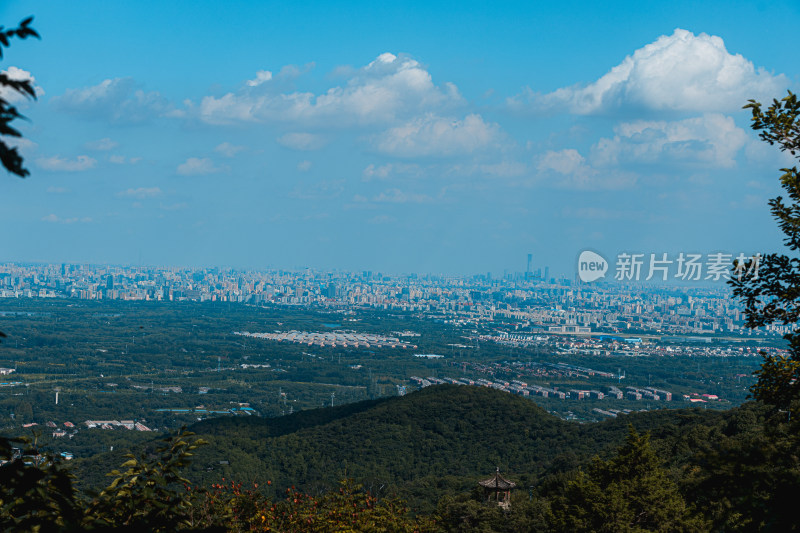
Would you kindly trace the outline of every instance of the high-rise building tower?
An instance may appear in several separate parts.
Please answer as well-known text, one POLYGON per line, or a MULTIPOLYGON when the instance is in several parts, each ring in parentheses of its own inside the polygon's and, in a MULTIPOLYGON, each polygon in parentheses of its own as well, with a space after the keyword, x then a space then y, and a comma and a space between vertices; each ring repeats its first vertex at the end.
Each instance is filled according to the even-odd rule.
POLYGON ((527 267, 526 272, 528 275, 531 271, 532 265, 532 254, 528 253, 530 254, 527 254, 527 267))

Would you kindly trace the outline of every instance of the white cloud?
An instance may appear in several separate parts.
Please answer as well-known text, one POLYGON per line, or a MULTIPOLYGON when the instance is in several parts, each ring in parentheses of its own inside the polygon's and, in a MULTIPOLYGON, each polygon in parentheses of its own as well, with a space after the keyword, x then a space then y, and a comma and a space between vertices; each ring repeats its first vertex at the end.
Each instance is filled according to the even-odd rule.
POLYGON ((626 188, 635 184, 643 165, 657 168, 659 172, 674 172, 678 169, 697 168, 730 168, 736 165, 736 158, 750 140, 745 131, 736 126, 732 118, 719 114, 708 114, 703 116, 675 121, 636 121, 616 125, 614 138, 601 138, 591 149, 589 160, 574 148, 546 152, 537 158, 536 167, 539 172, 539 181, 547 181, 558 187, 589 190, 626 188))
POLYGON ((47 157, 41 157, 36 160, 36 164, 41 168, 45 170, 54 171, 75 172, 87 170, 96 167, 97 160, 85 155, 80 155, 75 159, 68 159, 57 156, 47 157))
POLYGON ((134 123, 143 122, 159 116, 167 115, 172 108, 168 101, 159 92, 144 92, 132 78, 116 78, 105 80, 94 86, 78 89, 67 89, 63 95, 53 98, 53 102, 57 109, 80 115, 105 119, 115 122, 129 122, 134 123))
POLYGON ((108 151, 113 149, 119 146, 117 142, 107 137, 94 141, 87 142, 84 146, 88 149, 99 151, 108 151))
POLYGON ((364 67, 352 72, 345 86, 330 87, 325 93, 298 92, 282 93, 265 81, 253 85, 259 78, 246 82, 238 92, 226 94, 220 97, 206 96, 200 103, 197 111, 201 119, 209 123, 226 124, 241 122, 261 122, 284 121, 340 127, 355 124, 378 124, 464 102, 454 85, 448 83, 441 87, 435 85, 428 71, 415 60, 408 56, 385 53, 364 67))
POLYGON ((321 148, 326 144, 326 140, 322 136, 310 133, 300 132, 288 133, 276 139, 277 142, 283 146, 294 150, 303 151, 312 151, 321 148))
POLYGON ((246 147, 234 145, 228 142, 224 142, 215 147, 215 151, 227 157, 234 157, 238 153, 246 149, 246 147))
POLYGON ((210 158, 201 158, 191 157, 177 167, 176 172, 181 175, 202 175, 215 173, 220 171, 221 169, 216 167, 210 158))
POLYGON ((444 156, 470 153, 498 143, 501 136, 501 130, 497 124, 484 122, 480 115, 472 114, 468 115, 462 120, 440 117, 430 114, 409 121, 404 124, 390 129, 376 138, 376 149, 387 154, 402 157, 431 156, 444 156))
POLYGON ((558 151, 547 151, 539 161, 538 166, 538 170, 552 170, 560 174, 581 174, 589 171, 585 158, 576 149, 566 149, 558 151))
POLYGON ((130 188, 126 190, 118 192, 117 196, 121 197, 143 199, 148 198, 152 198, 162 194, 161 188, 157 187, 145 188, 141 187, 139 188, 130 188))
POLYGON ((620 189, 631 187, 637 182, 634 175, 615 170, 608 172, 601 172, 589 165, 584 157, 576 149, 565 149, 558 151, 548 151, 538 159, 537 168, 539 172, 538 181, 543 181, 559 188, 582 190, 620 189))
POLYGON ((373 164, 369 164, 362 173, 363 181, 372 181, 373 179, 382 180, 386 180, 389 176, 392 170, 392 163, 384 165, 378 166, 373 164))
POLYGON ((38 144, 25 138, 21 137, 5 137, 4 142, 11 148, 17 148, 20 153, 26 156, 28 156, 35 152, 38 147, 38 144))
POLYGON ((261 70, 262 71, 257 71, 255 79, 249 80, 246 83, 247 86, 252 87, 256 87, 266 82, 271 80, 273 76, 271 71, 261 70))
POLYGON ((609 112, 622 107, 657 110, 704 111, 731 111, 740 109, 750 98, 762 99, 771 98, 786 91, 788 80, 784 75, 774 75, 761 68, 756 69, 751 61, 738 54, 729 54, 721 38, 703 33, 696 35, 686 30, 676 29, 672 35, 659 37, 656 41, 637 50, 599 79, 588 85, 562 88, 545 95, 537 94, 530 90, 509 100, 511 107, 531 106, 535 109, 564 109, 577 114, 591 114, 609 112))
POLYGON ((83 223, 88 223, 93 221, 92 217, 78 217, 62 218, 52 213, 40 219, 46 222, 66 224, 83 223))
POLYGON ((310 170, 312 166, 313 165, 311 161, 305 160, 298 163, 297 166, 298 171, 302 172, 306 172, 310 170))
MULTIPOLYGON (((26 71, 15 66, 11 66, 2 72, 10 79, 15 81, 30 80, 37 98, 45 94, 43 89, 39 86, 35 85, 35 79, 30 72, 26 71)), ((27 93, 21 93, 3 85, 0 89, 0 98, 2 98, 12 105, 17 106, 31 101, 27 93)))
POLYGON ((59 187, 51 186, 47 188, 46 192, 52 194, 65 194, 70 192, 70 190, 66 188, 62 187, 59 187))
POLYGON ((732 118, 718 114, 709 114, 698 117, 677 121, 638 121, 620 124, 615 129, 615 136, 611 139, 603 138, 592 148, 592 162, 598 166, 611 166, 627 163, 663 163, 672 165, 676 163, 714 167, 730 168, 736 164, 736 156, 749 140, 744 130, 736 126, 732 118))

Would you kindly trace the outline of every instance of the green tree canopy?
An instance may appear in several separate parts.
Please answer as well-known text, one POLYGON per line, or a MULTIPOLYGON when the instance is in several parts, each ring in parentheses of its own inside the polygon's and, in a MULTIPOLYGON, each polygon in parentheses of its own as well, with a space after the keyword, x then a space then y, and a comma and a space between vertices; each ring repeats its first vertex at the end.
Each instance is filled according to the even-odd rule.
POLYGON ((570 482, 564 496, 555 499, 553 503, 553 521, 556 530, 618 533, 623 532, 685 532, 706 530, 704 522, 693 514, 651 447, 649 434, 638 435, 633 426, 629 426, 629 433, 625 443, 619 449, 616 456, 608 461, 595 458, 586 472, 581 472, 575 480, 570 482))
MULTIPOLYGON (((773 253, 751 259, 744 267, 757 272, 756 276, 735 276, 730 281, 734 294, 744 302, 746 309, 746 326, 753 328, 776 323, 795 326, 800 318, 800 211, 800 175, 795 167, 781 169, 780 183, 788 196, 785 200, 781 195, 769 201, 770 210, 784 236, 784 242, 791 255, 773 253)), ((800 405, 794 402, 800 398, 800 335, 793 331, 785 336, 789 344, 790 356, 765 356, 761 369, 757 372, 758 382, 750 389, 754 398, 784 410, 797 409, 800 405)), ((759 132, 760 139, 797 158, 800 150, 800 105, 795 94, 790 92, 781 101, 775 100, 765 111, 760 103, 752 100, 744 107, 752 110, 751 128, 759 132)))

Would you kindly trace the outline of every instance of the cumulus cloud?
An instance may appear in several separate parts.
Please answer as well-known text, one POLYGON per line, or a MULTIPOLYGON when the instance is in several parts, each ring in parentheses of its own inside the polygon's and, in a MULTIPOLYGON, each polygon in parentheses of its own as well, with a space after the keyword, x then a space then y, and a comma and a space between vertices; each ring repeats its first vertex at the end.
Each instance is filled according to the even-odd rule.
POLYGON ((639 121, 623 123, 615 127, 615 137, 602 139, 592 148, 592 161, 601 167, 627 163, 651 163, 685 164, 714 167, 730 168, 736 164, 736 156, 749 140, 744 130, 736 126, 732 118, 719 114, 709 114, 678 121, 639 121))
POLYGON ((319 135, 305 132, 297 132, 293 133, 288 133, 276 139, 277 142, 283 146, 294 150, 303 151, 309 151, 316 150, 323 147, 326 143, 325 138, 319 135))
POLYGON ((538 170, 552 170, 560 174, 581 174, 589 171, 585 158, 576 149, 565 149, 558 151, 548 151, 543 155, 538 164, 538 170))
POLYGON ((625 106, 639 109, 693 111, 736 111, 750 98, 770 98, 785 91, 789 83, 785 75, 774 75, 761 68, 755 68, 752 62, 740 55, 728 52, 721 37, 704 34, 695 35, 687 30, 676 29, 672 35, 659 37, 656 41, 637 50, 599 79, 588 85, 562 88, 548 94, 541 95, 529 90, 509 100, 511 107, 531 107, 538 110, 561 109, 577 114, 592 114, 610 112, 625 106))
POLYGON ((537 163, 538 179, 559 188, 583 190, 620 189, 630 187, 636 183, 636 176, 616 170, 608 172, 601 172, 591 166, 581 154, 576 149, 565 149, 558 151, 548 151, 539 158, 537 163))
POLYGON ((389 176, 392 170, 392 164, 389 164, 377 166, 373 164, 369 164, 362 173, 363 181, 372 181, 373 179, 382 180, 386 180, 389 176))
POLYGON ((246 147, 234 145, 228 142, 223 142, 215 147, 215 151, 229 158, 234 157, 238 153, 246 149, 246 147))
POLYGON ((378 150, 386 154, 401 157, 434 156, 444 156, 471 153, 497 143, 502 135, 498 124, 484 122, 480 115, 472 114, 468 115, 462 120, 441 117, 431 114, 426 115, 411 120, 399 126, 391 128, 377 137, 375 145, 378 150))
POLYGON ((312 166, 312 162, 307 160, 303 160, 297 164, 297 167, 298 171, 302 172, 306 172, 310 170, 312 166))
POLYGON ((25 138, 21 137, 5 137, 4 142, 11 148, 17 148, 20 153, 26 156, 29 156, 37 150, 38 144, 25 138))
POLYGON ((546 152, 537 158, 536 165, 540 180, 546 180, 557 186, 575 189, 618 189, 634 185, 643 166, 650 166, 666 172, 689 168, 730 168, 736 165, 737 157, 751 141, 744 130, 736 126, 732 118, 719 114, 708 114, 703 116, 674 121, 637 121, 622 123, 614 128, 614 138, 602 138, 592 147, 588 159, 574 148, 546 152))
POLYGON ((118 192, 117 196, 121 197, 130 198, 135 198, 139 199, 152 198, 161 195, 162 191, 159 187, 155 187, 147 188, 141 187, 139 188, 130 188, 126 190, 118 192))
POLYGON ((190 157, 183 163, 178 166, 176 170, 178 174, 187 176, 194 175, 203 175, 216 173, 222 170, 215 166, 213 162, 210 158, 202 158, 190 157))
POLYGON ((284 121, 341 126, 356 124, 377 124, 450 105, 463 103, 463 99, 453 84, 435 85, 428 71, 410 56, 384 53, 363 68, 351 72, 346 85, 333 87, 320 94, 309 92, 281 92, 266 73, 244 83, 238 92, 230 92, 220 97, 208 96, 203 98, 196 110, 202 120, 217 124, 284 121))
MULTIPOLYGON (((11 66, 7 69, 2 71, 9 79, 17 81, 30 80, 36 95, 40 97, 44 95, 44 90, 39 86, 35 84, 35 79, 30 72, 26 71, 15 66, 11 66)), ((0 98, 2 98, 12 105, 19 106, 30 100, 26 93, 22 93, 5 86, 0 86, 0 98)))
POLYGON ((52 213, 40 219, 46 222, 66 224, 83 223, 87 223, 92 222, 92 217, 76 217, 62 218, 52 213))
POLYGON ((271 71, 261 70, 256 73, 256 78, 247 81, 246 84, 249 87, 256 87, 266 82, 271 80, 273 76, 271 71))
POLYGON ((145 92, 133 78, 107 79, 96 85, 79 89, 67 89, 63 95, 53 98, 52 102, 57 109, 79 115, 104 119, 119 123, 140 123, 169 113, 172 108, 168 101, 159 92, 145 92))
POLYGON ((62 158, 58 156, 46 157, 41 157, 36 160, 36 165, 45 170, 52 171, 75 172, 88 170, 95 167, 97 162, 95 159, 85 155, 80 155, 73 159, 62 158))

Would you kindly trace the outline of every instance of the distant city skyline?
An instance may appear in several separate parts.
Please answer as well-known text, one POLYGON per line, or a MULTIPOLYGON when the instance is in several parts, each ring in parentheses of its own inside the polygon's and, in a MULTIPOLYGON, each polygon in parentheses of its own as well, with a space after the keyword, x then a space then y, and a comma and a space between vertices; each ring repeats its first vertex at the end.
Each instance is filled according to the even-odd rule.
MULTIPOLYGON (((427 314, 428 318, 438 317, 447 323, 485 325, 494 321, 513 321, 515 330, 531 326, 537 331, 559 335, 633 332, 655 334, 733 334, 737 336, 782 335, 792 330, 792 325, 770 325, 752 330, 744 326, 744 304, 732 298, 726 285, 673 286, 623 283, 583 283, 569 278, 547 280, 536 274, 518 272, 498 277, 479 275, 468 277, 425 275, 388 276, 381 272, 269 271, 59 264, 25 265, 0 263, 0 297, 20 301, 27 299, 60 299, 174 302, 181 301, 244 303, 249 305, 323 308, 338 311, 369 308, 427 314)), ((530 331, 522 336, 505 332, 499 340, 525 344, 536 340, 530 331)), ((18 308, 0 312, 0 316, 30 313, 18 308)))
POLYGON ((0 10, 0 24, 10 27, 31 14, 43 40, 14 41, 0 64, 12 76, 33 75, 40 94, 38 102, 16 102, 30 120, 20 125, 25 138, 18 144, 32 175, 23 181, 8 175, 1 178, 3 235, 0 262, 178 265, 208 267, 339 270, 462 275, 527 271, 528 253, 533 267, 572 278, 579 252, 590 248, 610 259, 621 253, 754 253, 781 249, 781 237, 769 214, 767 200, 780 194, 779 170, 793 160, 758 140, 742 107, 751 97, 765 102, 799 88, 800 74, 789 38, 800 21, 800 6, 789 1, 764 4, 709 2, 614 3, 566 2, 561 4, 438 2, 379 5, 370 2, 316 3, 239 2, 234 4, 65 2, 31 4, 12 0, 0 10))

